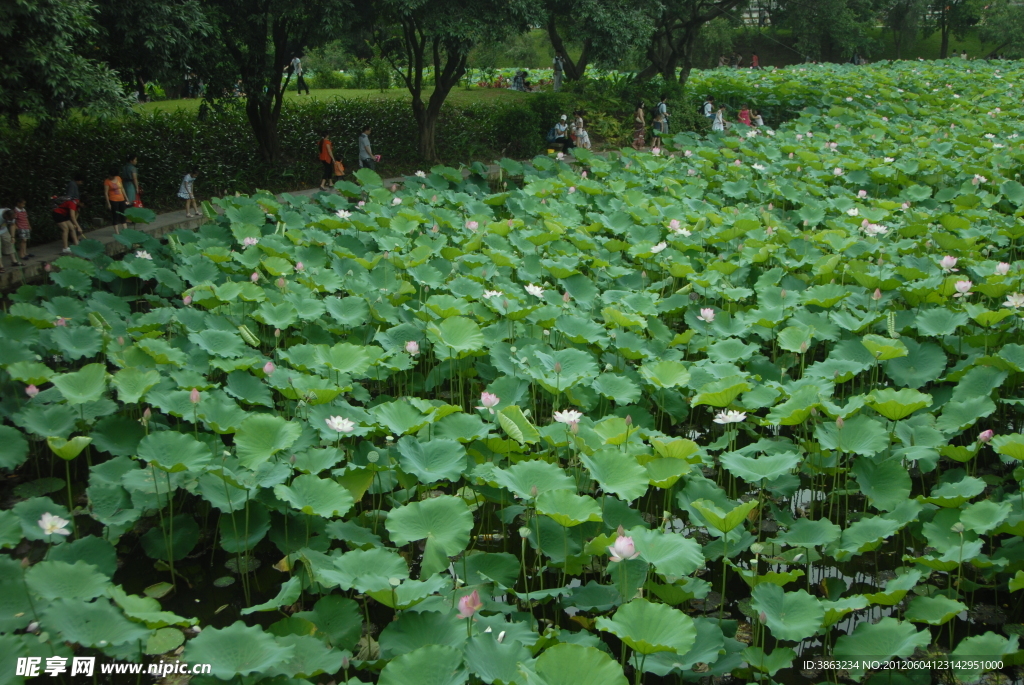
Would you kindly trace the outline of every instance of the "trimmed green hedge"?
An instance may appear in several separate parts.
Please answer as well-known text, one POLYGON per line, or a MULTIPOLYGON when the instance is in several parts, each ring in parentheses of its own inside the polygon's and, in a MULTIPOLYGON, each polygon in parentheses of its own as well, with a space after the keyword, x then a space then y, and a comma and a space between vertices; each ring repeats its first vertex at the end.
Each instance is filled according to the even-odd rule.
MULTIPOLYGON (((264 164, 240 103, 200 122, 193 112, 155 113, 114 120, 66 120, 46 137, 31 128, 5 132, 3 145, 13 163, 0 166, 0 207, 25 197, 34 229, 33 242, 47 242, 59 236, 50 221, 49 197, 64 191, 68 177, 77 169, 83 173, 84 220, 107 216, 102 197, 102 182, 111 166, 120 169, 127 153, 138 154, 140 182, 146 206, 160 211, 181 207, 176 195, 181 179, 191 165, 199 166, 200 175, 195 187, 199 199, 238 191, 248 194, 259 188, 279 192, 312 187, 319 182, 318 132, 326 128, 349 169, 355 168, 357 135, 364 122, 373 126, 373 150, 384 157, 378 171, 384 176, 410 173, 422 164, 417 155, 417 129, 407 99, 336 100, 285 104, 280 121, 281 158, 274 166, 264 164)), ((560 113, 572 110, 572 97, 562 94, 538 94, 519 103, 477 103, 469 105, 445 105, 437 129, 438 152, 444 162, 457 163, 500 157, 527 158, 543 151, 545 133, 560 113)))

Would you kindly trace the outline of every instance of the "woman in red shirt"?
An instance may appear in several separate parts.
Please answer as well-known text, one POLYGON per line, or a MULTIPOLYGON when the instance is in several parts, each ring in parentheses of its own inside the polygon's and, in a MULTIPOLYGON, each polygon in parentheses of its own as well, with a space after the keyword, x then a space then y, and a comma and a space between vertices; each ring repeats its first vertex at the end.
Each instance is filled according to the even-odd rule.
POLYGON ((748 104, 743 106, 738 115, 739 122, 747 126, 752 126, 752 121, 750 112, 748 104))
POLYGON ((79 234, 84 237, 84 233, 77 221, 78 212, 80 208, 80 204, 78 200, 74 198, 69 198, 52 210, 52 221, 60 228, 62 235, 63 247, 62 254, 71 254, 68 242, 69 232, 74 245, 79 245, 79 234))
POLYGON ((116 168, 111 168, 104 182, 104 195, 107 207, 111 212, 112 219, 115 235, 120 233, 121 228, 127 228, 127 222, 124 214, 127 203, 127 198, 122 181, 116 168))

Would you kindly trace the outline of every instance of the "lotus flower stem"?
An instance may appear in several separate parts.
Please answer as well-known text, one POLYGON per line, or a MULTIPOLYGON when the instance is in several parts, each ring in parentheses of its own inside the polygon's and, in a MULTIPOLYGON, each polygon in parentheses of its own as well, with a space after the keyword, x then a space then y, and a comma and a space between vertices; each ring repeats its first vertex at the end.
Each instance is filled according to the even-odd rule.
POLYGON ((171 486, 170 477, 170 473, 165 471, 167 480, 168 492, 168 503, 169 507, 167 540, 168 558, 172 584, 176 591, 176 576, 174 567, 173 532, 173 522, 174 518, 173 507, 174 491, 171 486))
POLYGON ((65 464, 66 479, 68 500, 68 506, 69 516, 71 520, 76 539, 78 538, 77 525, 75 521, 70 472, 70 460, 64 460, 65 464))

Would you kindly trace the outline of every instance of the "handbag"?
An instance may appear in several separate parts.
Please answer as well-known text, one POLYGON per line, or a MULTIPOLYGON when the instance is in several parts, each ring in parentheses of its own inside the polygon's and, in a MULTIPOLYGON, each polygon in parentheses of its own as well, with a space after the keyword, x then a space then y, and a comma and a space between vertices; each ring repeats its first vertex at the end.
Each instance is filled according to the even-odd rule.
POLYGON ((141 191, 137 191, 136 196, 134 200, 131 204, 131 207, 138 208, 142 208, 144 207, 143 203, 141 199, 141 191))
POLYGON ((335 160, 333 164, 333 175, 337 177, 338 176, 345 176, 345 168, 343 164, 340 160, 335 160))

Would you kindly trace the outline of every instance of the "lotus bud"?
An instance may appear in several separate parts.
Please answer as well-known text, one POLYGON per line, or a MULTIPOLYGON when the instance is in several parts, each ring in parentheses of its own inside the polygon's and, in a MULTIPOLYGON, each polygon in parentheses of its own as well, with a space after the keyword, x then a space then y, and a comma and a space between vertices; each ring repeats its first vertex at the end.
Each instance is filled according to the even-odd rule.
POLYGON ((51 272, 52 268, 51 264, 47 262, 48 263, 45 263, 43 267, 45 272, 51 272))
POLYGON ((579 431, 579 426, 578 422, 574 422, 570 424, 569 425, 570 431, 575 435, 577 435, 579 431))
POLYGON ((627 426, 631 426, 633 422, 631 415, 627 415, 625 419, 625 423, 627 426))
POLYGON ((521 538, 525 538, 529 537, 533 531, 528 527, 524 526, 519 528, 518 532, 521 538))
POLYGON ((254 271, 251 275, 250 278, 251 282, 255 283, 259 281, 259 273, 254 271))
POLYGON ((37 621, 33 621, 25 628, 26 632, 31 633, 36 633, 39 628, 39 624, 37 621))
POLYGON ((958 534, 962 534, 965 530, 965 526, 961 522, 957 522, 951 526, 951 531, 958 534))
POLYGON ((871 296, 873 300, 877 301, 881 299, 882 298, 882 294, 880 290, 880 288, 876 288, 874 292, 871 296))
POLYGON ((151 410, 148 406, 144 411, 143 414, 143 418, 147 423, 149 419, 150 419, 152 414, 151 410))
POLYGON ((781 298, 784 299, 787 297, 787 291, 786 289, 782 289, 780 295, 781 298))
POLYGON ((183 298, 183 302, 185 306, 190 306, 193 300, 193 299, 191 295, 185 295, 183 298))
POLYGON ((397 184, 392 184, 391 188, 391 192, 395 192, 399 189, 398 188, 397 184))
POLYGON ((609 372, 613 370, 613 365, 610 363, 606 363, 605 367, 605 371, 608 372, 609 372))
POLYGON ((297 458, 295 454, 292 454, 289 459, 290 463, 294 465, 296 462, 297 458))
POLYGON ((570 186, 568 189, 568 193, 572 194, 576 192, 576 190, 575 186, 570 186))
POLYGON ((568 292, 564 292, 566 293, 563 293, 563 302, 565 303, 569 303, 571 299, 571 298, 568 292))
POLYGON ((643 279, 647 279, 647 274, 646 270, 642 270, 641 275, 643 279))
POLYGON ((808 349, 808 345, 806 341, 803 341, 800 346, 800 353, 802 354, 806 353, 807 349, 808 349))
POLYGON ((283 288, 286 286, 286 282, 284 278, 283 277, 279 277, 276 282, 276 284, 279 288, 283 288))
POLYGON ((437 201, 437 196, 436 194, 432 196, 431 201, 433 203, 437 201))
POLYGON ((761 624, 766 624, 767 620, 767 616, 765 612, 761 611, 758 616, 758 619, 761 624))
POLYGON ((542 332, 543 336, 549 336, 550 334, 550 330, 546 329, 543 329, 542 332))
POLYGON ((300 261, 296 263, 295 267, 296 271, 300 272, 304 271, 304 266, 303 262, 300 261))
POLYGON ((40 391, 34 384, 31 384, 25 388, 25 393, 30 399, 35 397, 40 391))
POLYGON ((276 328, 275 327, 274 334, 275 338, 279 338, 281 334, 281 333, 280 329, 276 328))
POLYGON ((840 429, 844 428, 845 423, 843 417, 842 418, 841 416, 836 419, 835 423, 837 428, 840 429))
POLYGON ((538 489, 536 485, 535 485, 533 486, 532 486, 530 491, 531 497, 532 498, 536 498, 538 494, 538 489))
POLYGON ((994 430, 988 429, 979 434, 978 441, 982 443, 987 443, 993 438, 994 434, 994 430))
POLYGON ((117 341, 119 345, 124 346, 125 342, 124 337, 122 336, 118 336, 117 341))
POLYGON ((23 569, 28 568, 31 564, 31 563, 28 557, 24 557, 20 560, 20 564, 23 569))
POLYGON ((201 399, 200 393, 197 388, 192 388, 190 395, 190 402, 193 404, 198 404, 201 399))
POLYGON ((271 375, 277 369, 272 361, 268 361, 263 368, 264 374, 271 375))

